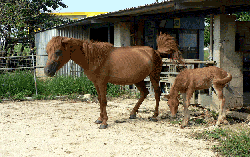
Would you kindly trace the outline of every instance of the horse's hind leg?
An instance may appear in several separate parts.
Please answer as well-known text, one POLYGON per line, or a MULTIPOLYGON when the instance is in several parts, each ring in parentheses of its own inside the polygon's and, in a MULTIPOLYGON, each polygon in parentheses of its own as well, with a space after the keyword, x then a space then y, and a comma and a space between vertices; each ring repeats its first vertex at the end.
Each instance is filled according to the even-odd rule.
POLYGON ((160 76, 156 76, 154 77, 150 75, 150 79, 154 88, 155 96, 156 103, 155 110, 153 117, 150 119, 153 121, 157 121, 156 117, 159 115, 159 106, 160 96, 161 94, 159 84, 160 76))
POLYGON ((220 125, 223 121, 223 123, 228 123, 226 119, 226 110, 225 103, 225 99, 223 95, 223 87, 220 87, 220 85, 215 85, 213 86, 216 91, 216 93, 220 102, 219 115, 216 125, 220 125))
POLYGON ((133 109, 130 114, 130 119, 135 119, 136 117, 136 112, 138 112, 138 110, 141 104, 149 93, 145 85, 144 80, 141 81, 135 84, 138 89, 140 92, 140 98, 133 109))

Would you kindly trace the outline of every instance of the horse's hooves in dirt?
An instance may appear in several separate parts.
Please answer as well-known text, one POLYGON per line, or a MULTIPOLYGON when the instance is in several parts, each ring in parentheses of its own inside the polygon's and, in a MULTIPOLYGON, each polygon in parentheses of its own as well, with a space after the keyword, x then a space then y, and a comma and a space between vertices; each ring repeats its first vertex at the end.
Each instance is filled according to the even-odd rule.
POLYGON ((100 125, 99 129, 106 129, 108 127, 108 123, 107 125, 100 125))
POLYGON ((151 117, 149 117, 149 120, 155 122, 159 121, 156 119, 158 118, 151 117))
POLYGON ((136 115, 130 115, 129 119, 136 119, 136 115))
POLYGON ((102 122, 102 121, 97 119, 95 122, 97 124, 101 124, 102 122))

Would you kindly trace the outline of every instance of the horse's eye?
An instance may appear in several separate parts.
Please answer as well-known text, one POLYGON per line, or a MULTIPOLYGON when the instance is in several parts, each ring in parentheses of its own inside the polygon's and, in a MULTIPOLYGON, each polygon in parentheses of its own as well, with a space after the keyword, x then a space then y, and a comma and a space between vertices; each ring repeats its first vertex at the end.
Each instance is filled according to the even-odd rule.
POLYGON ((62 56, 62 50, 57 50, 55 51, 56 55, 57 56, 62 56))

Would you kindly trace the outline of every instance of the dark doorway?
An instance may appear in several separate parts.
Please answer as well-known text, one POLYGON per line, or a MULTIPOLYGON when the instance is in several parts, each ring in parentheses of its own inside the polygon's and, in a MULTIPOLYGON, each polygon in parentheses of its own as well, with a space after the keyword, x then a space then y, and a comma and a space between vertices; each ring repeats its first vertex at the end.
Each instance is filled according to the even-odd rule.
MULTIPOLYGON (((109 38, 108 33, 108 27, 102 27, 100 28, 90 28, 90 39, 96 41, 104 42, 108 42, 109 41, 108 38, 109 38)), ((114 26, 110 26, 110 43, 114 44, 114 26)))
MULTIPOLYGON (((182 57, 185 59, 199 59, 199 31, 195 29, 182 29, 164 28, 160 28, 159 31, 160 32, 169 34, 176 39, 177 44, 178 43, 180 51, 182 52, 182 57)), ((163 56, 161 57, 170 57, 167 55, 163 56)))

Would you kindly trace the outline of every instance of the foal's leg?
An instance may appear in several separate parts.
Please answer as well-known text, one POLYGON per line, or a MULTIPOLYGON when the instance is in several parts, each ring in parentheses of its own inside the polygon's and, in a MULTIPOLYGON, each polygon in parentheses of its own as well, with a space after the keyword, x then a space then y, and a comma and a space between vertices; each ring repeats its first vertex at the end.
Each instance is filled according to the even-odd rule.
POLYGON ((156 117, 159 115, 159 104, 161 92, 160 90, 159 83, 160 77, 156 76, 156 78, 150 75, 150 79, 153 85, 154 89, 156 102, 155 111, 153 117, 150 119, 153 121, 157 121, 156 117))
POLYGON ((221 104, 219 110, 219 115, 218 119, 216 123, 216 125, 220 125, 222 122, 227 123, 228 123, 225 118, 226 118, 226 112, 225 103, 225 99, 223 95, 223 87, 220 86, 222 85, 214 85, 214 90, 215 88, 219 101, 220 99, 221 104))
POLYGON ((138 89, 140 92, 140 98, 133 109, 130 114, 130 119, 135 119, 136 117, 136 112, 138 112, 138 110, 141 104, 149 93, 145 85, 144 80, 141 81, 135 84, 138 89))
POLYGON ((181 126, 184 127, 188 125, 188 123, 190 116, 188 108, 190 104, 190 100, 193 94, 194 90, 192 90, 191 88, 187 90, 185 94, 182 94, 184 99, 183 105, 184 107, 184 116, 181 126), (186 97, 186 101, 185 99, 186 97))

